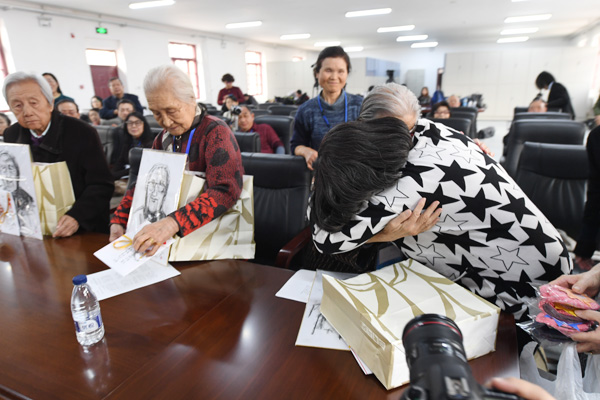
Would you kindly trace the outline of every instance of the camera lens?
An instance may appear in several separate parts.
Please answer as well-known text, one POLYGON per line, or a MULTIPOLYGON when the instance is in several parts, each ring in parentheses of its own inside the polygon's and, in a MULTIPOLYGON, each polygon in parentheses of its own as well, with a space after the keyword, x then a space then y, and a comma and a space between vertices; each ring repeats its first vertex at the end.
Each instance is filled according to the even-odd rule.
POLYGON ((410 321, 405 327, 403 333, 403 341, 408 365, 411 371, 411 381, 413 381, 413 372, 418 375, 422 369, 418 366, 425 368, 431 363, 439 362, 446 357, 456 358, 466 364, 467 360, 462 342, 462 334, 455 322, 448 317, 436 314, 423 314, 410 321))

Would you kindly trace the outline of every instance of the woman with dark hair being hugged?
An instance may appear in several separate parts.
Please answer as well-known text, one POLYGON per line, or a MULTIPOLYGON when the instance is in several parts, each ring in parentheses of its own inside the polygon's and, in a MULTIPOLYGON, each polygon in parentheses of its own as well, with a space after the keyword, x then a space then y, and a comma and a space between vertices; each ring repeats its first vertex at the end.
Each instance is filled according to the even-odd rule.
POLYGON ((140 113, 136 111, 127 116, 124 123, 124 128, 120 132, 119 145, 114 149, 119 152, 116 161, 111 167, 111 171, 115 179, 119 179, 129 173, 129 152, 131 148, 139 147, 142 148, 151 148, 155 137, 145 117, 140 113))
POLYGON ((537 76, 535 84, 538 89, 545 89, 549 90, 547 105, 548 109, 553 108, 560 108, 562 112, 571 114, 573 120, 575 117, 574 111, 567 88, 554 80, 556 79, 548 71, 543 71, 537 76))
POLYGON ((356 120, 359 114, 363 98, 357 95, 347 94, 345 90, 346 82, 351 66, 348 54, 339 46, 325 48, 319 55, 313 70, 317 82, 323 89, 317 97, 306 102, 300 106, 295 118, 294 131, 291 141, 291 150, 292 154, 303 156, 309 169, 313 170, 313 163, 317 159, 319 147, 326 133, 337 124, 356 120))

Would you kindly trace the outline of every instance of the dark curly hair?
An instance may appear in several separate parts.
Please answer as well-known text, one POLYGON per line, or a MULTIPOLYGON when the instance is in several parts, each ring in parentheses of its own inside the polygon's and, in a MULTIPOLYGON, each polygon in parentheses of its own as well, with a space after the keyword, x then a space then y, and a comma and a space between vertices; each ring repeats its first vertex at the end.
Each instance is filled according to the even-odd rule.
POLYGON ((350 59, 348 55, 341 46, 334 46, 330 47, 327 47, 321 51, 313 68, 313 73, 316 75, 320 70, 322 66, 323 61, 327 58, 342 58, 346 62, 347 68, 347 72, 350 73, 351 69, 351 64, 350 59))
POLYGON ((321 144, 315 170, 314 192, 311 198, 311 211, 313 221, 321 228, 329 232, 338 232, 359 212, 364 202, 378 192, 394 185, 401 176, 412 145, 412 140, 408 128, 404 122, 394 117, 385 117, 370 120, 350 122, 338 125, 328 132, 321 144))
POLYGON ((222 82, 228 82, 233 83, 235 80, 233 76, 231 74, 227 73, 222 76, 222 82))
POLYGON ((551 83, 555 81, 555 79, 552 74, 546 71, 543 71, 537 76, 536 81, 536 87, 541 90, 542 89, 549 86, 550 84, 551 83))

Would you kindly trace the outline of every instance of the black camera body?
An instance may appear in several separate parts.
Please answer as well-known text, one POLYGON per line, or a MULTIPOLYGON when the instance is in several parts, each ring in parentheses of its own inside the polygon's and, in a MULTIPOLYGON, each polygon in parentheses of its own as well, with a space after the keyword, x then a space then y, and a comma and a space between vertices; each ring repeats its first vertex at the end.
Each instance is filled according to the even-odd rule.
POLYGON ((410 386, 403 392, 402 400, 520 400, 519 396, 491 390, 485 388, 476 381, 468 364, 463 344, 462 333, 456 324, 448 317, 436 314, 424 314, 409 321, 403 332, 403 342, 410 374, 410 386))
POLYGON ((240 115, 242 111, 241 107, 239 106, 233 106, 230 111, 232 115, 240 115))

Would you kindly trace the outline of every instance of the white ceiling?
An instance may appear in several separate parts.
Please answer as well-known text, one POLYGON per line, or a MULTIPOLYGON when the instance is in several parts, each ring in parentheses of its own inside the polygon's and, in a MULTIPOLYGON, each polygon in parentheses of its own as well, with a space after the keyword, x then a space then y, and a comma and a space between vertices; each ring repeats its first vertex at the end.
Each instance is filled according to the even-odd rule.
POLYGON ((409 47, 411 43, 398 43, 394 40, 398 35, 411 34, 428 34, 429 40, 439 42, 440 46, 446 45, 495 43, 500 36, 500 30, 508 28, 539 27, 539 32, 527 35, 532 39, 559 39, 567 37, 600 23, 600 0, 534 0, 514 2, 510 0, 286 0, 224 0, 218 1, 196 0, 177 0, 174 6, 136 10, 129 9, 128 5, 132 0, 47 0, 41 4, 97 13, 107 18, 111 16, 169 25, 264 42, 282 44, 310 50, 318 50, 312 45, 318 41, 341 41, 342 46, 363 46, 366 50, 388 46, 409 47), (505 17, 551 13, 553 17, 548 21, 508 24, 503 23, 505 17), (353 18, 344 18, 346 11, 391 7, 393 11, 387 15, 353 18), (376 33, 378 27, 413 24, 417 26, 412 32, 376 33), (260 20, 264 23, 259 28, 225 29, 226 23, 260 20), (292 41, 280 41, 280 34, 311 33, 310 39, 292 41))

